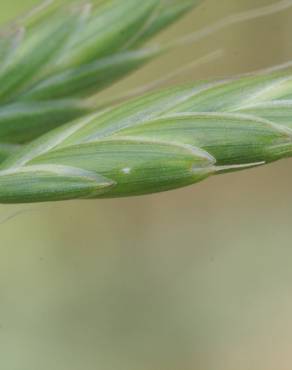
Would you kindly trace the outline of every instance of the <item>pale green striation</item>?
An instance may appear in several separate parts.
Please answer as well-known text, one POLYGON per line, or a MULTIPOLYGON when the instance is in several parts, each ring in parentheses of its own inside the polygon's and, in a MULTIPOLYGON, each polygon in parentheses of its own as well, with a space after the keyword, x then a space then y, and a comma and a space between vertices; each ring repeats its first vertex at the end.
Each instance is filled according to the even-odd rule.
POLYGON ((62 1, 56 1, 50 6, 29 19, 20 20, 0 32, 0 142, 6 145, 4 150, 0 149, 0 160, 16 148, 12 144, 19 144, 27 142, 54 128, 91 112, 93 107, 87 103, 89 97, 107 87, 165 51, 163 46, 141 47, 147 41, 179 18, 200 1, 198 0, 110 0, 102 1, 94 0, 90 2, 79 1, 69 4, 62 1))
POLYGON ((159 192, 192 184, 215 174, 257 166, 291 156, 292 152, 292 76, 284 72, 276 74, 248 77, 211 83, 200 83, 195 86, 172 89, 148 95, 76 121, 56 129, 33 142, 3 163, 0 169, 0 201, 7 203, 52 201, 70 199, 81 199, 119 197, 159 192))

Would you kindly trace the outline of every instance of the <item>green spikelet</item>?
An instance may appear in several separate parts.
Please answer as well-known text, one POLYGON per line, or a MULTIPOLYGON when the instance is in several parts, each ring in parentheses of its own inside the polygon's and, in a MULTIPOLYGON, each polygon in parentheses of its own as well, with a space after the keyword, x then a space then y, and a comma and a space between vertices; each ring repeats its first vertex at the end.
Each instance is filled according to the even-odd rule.
POLYGON ((141 48, 145 42, 172 23, 199 2, 198 0, 148 0, 140 2, 136 0, 114 0, 100 1, 96 0, 91 3, 67 5, 60 1, 55 3, 28 20, 21 21, 2 32, 0 38, 0 142, 7 144, 16 144, 25 143, 58 126, 91 112, 93 108, 87 102, 87 98, 107 87, 160 54, 164 50, 160 46, 141 48))
POLYGON ((45 135, 18 152, 3 163, 0 172, 0 202, 35 202, 82 198, 99 198, 120 197, 158 192, 193 184, 212 175, 257 166, 290 156, 292 152, 292 77, 288 74, 283 73, 267 76, 258 76, 173 89, 148 95, 66 125, 45 135))

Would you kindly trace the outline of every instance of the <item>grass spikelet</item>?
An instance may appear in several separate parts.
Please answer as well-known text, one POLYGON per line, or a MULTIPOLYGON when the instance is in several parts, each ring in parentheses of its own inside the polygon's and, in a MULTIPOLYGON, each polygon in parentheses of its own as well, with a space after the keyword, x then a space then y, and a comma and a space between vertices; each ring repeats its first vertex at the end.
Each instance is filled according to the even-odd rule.
POLYGON ((35 202, 82 198, 82 199, 120 197, 145 194, 173 189, 192 184, 202 180, 212 175, 250 168, 291 156, 292 152, 292 126, 291 122, 292 100, 292 76, 288 73, 282 71, 273 74, 253 76, 210 83, 199 83, 195 86, 177 88, 150 94, 66 125, 45 135, 19 151, 3 163, 0 170, 0 202, 35 202))

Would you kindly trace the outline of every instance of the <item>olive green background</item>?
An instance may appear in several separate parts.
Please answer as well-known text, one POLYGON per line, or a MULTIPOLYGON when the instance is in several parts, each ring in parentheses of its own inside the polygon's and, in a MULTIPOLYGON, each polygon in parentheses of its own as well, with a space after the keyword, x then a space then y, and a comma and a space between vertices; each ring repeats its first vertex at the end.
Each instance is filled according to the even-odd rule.
MULTIPOLYGON (((0 368, 4 370, 271 370, 291 370, 292 366, 292 237, 292 161, 286 160, 262 168, 216 177, 186 189, 145 197, 116 200, 79 201, 29 206, 0 206, 0 368)), ((206 78, 227 76, 272 66, 292 59, 292 8, 275 15, 231 26, 197 43, 179 48, 120 83, 108 92, 109 96, 158 79, 168 73, 219 48, 224 51, 224 57, 193 69, 173 80, 171 84, 206 78)), ((236 12, 274 3, 276 0, 205 0, 203 4, 167 32, 160 36, 159 40, 169 40, 194 31, 236 12)), ((34 0, 1 0, 0 22, 7 21, 38 2, 34 0)))

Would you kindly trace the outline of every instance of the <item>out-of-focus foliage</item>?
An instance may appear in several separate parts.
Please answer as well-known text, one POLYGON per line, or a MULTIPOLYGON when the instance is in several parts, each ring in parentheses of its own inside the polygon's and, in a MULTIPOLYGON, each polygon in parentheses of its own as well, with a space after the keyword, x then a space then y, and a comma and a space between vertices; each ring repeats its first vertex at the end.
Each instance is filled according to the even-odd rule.
POLYGON ((108 0, 110 1, 76 2, 72 3, 57 1, 40 9, 29 17, 21 19, 3 29, 0 38, 0 139, 2 143, 25 143, 49 130, 90 112, 93 108, 85 99, 104 89, 163 52, 163 46, 142 47, 144 43, 171 24, 197 4, 198 0, 169 1, 149 0, 137 3, 137 0, 108 0))

